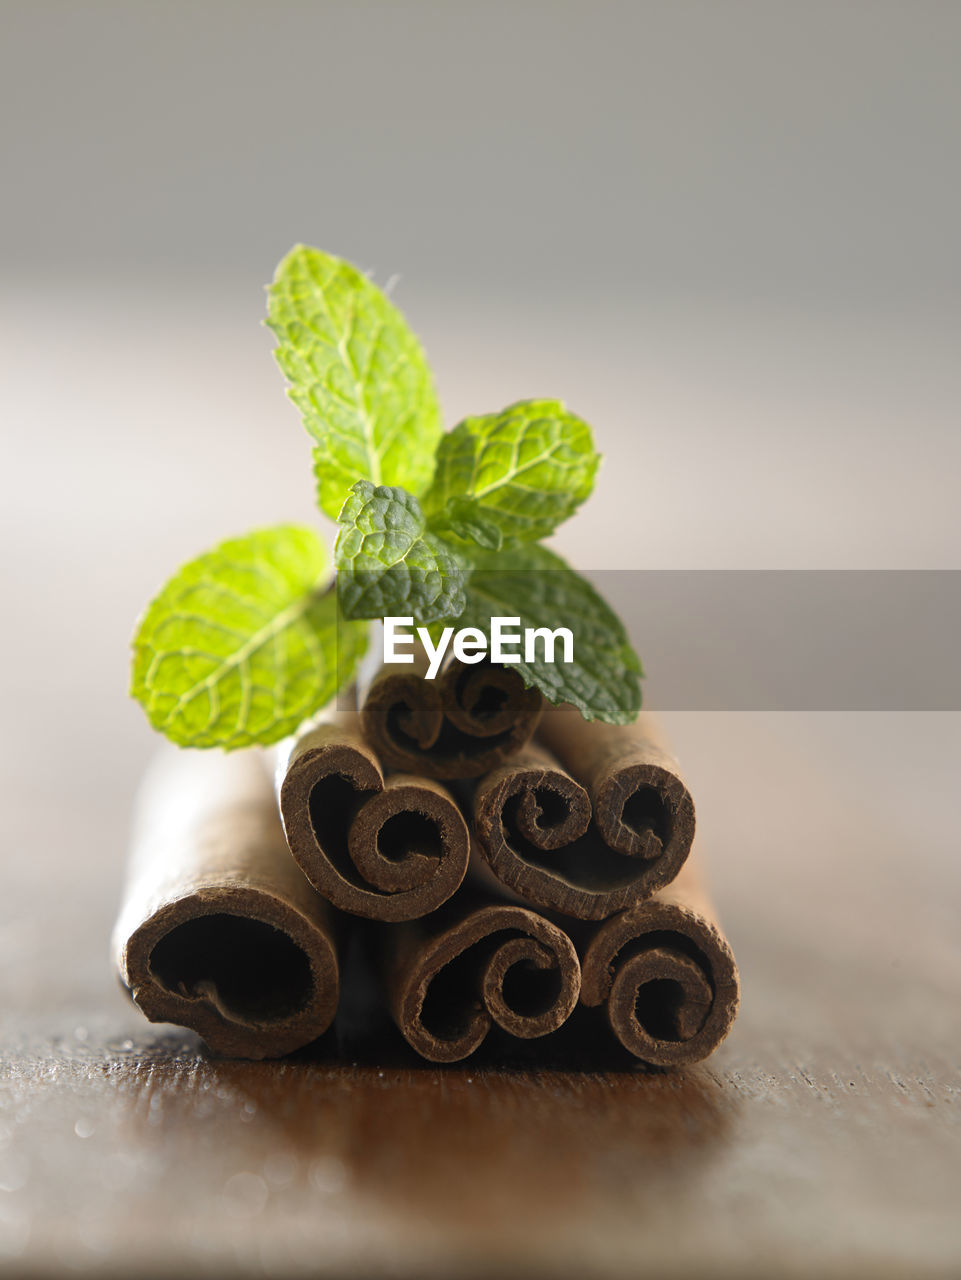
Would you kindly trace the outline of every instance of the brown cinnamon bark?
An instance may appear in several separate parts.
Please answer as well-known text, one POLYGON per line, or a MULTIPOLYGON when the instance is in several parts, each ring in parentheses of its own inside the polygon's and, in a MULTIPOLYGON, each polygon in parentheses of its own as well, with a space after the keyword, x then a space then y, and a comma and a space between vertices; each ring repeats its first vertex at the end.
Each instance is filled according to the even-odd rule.
POLYGON ((649 718, 643 717, 629 727, 584 721, 574 707, 545 707, 536 741, 479 781, 474 798, 474 818, 479 850, 499 880, 535 905, 583 919, 599 920, 650 897, 676 877, 689 853, 695 830, 695 806, 674 759, 664 749, 649 718))
POLYGON ((576 1004, 580 988, 580 971, 576 952, 568 936, 557 926, 523 907, 489 901, 466 908, 451 903, 437 916, 390 930, 385 939, 386 988, 393 1018, 410 1045, 427 1060, 450 1063, 466 1058, 480 1046, 494 1023, 513 1036, 526 1039, 543 1036, 563 1025, 576 1004))
POLYGON ((693 859, 688 861, 674 882, 654 898, 613 917, 600 926, 583 953, 581 1002, 588 1006, 606 1005, 611 1028, 625 1048, 645 1063, 659 1067, 691 1064, 710 1055, 727 1035, 736 1016, 739 1000, 739 977, 733 954, 719 928, 693 859))
POLYGON ((422 653, 415 655, 415 664, 385 664, 373 680, 361 710, 362 732, 384 763, 392 768, 440 779, 477 777, 504 760, 531 738, 540 716, 544 700, 538 690, 525 688, 517 672, 486 661, 471 666, 452 659, 435 680, 425 680, 426 660, 422 653))
POLYGON ((356 713, 340 713, 301 736, 278 771, 278 801, 290 851, 311 883, 337 907, 352 914, 392 922, 410 920, 434 910, 454 893, 464 879, 470 854, 467 826, 454 798, 437 780, 400 773, 385 779, 375 753, 362 738, 356 713))
POLYGON ((231 754, 164 752, 149 769, 141 791, 128 879, 112 944, 120 981, 149 1020, 171 1022, 194 1029, 217 1054, 258 1059, 283 1055, 318 1038, 332 1022, 338 1003, 339 968, 333 911, 308 883, 287 850, 270 778, 259 756, 249 752, 231 754))

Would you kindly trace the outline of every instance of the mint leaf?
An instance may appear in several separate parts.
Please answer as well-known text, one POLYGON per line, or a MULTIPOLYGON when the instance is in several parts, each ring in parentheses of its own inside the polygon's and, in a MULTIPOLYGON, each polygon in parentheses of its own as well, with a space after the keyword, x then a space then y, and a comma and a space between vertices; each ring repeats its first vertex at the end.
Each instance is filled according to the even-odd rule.
POLYGON ((457 625, 478 627, 490 638, 490 617, 520 617, 519 632, 529 627, 570 628, 574 638, 574 662, 562 663, 560 646, 552 664, 545 661, 543 645, 538 643, 535 661, 512 664, 528 687, 537 687, 551 703, 571 702, 587 720, 599 719, 611 723, 632 723, 641 707, 641 666, 620 620, 587 580, 569 567, 558 555, 540 546, 522 546, 501 554, 481 553, 474 557, 466 605, 457 625))
POLYGON ((443 515, 431 522, 430 526, 432 530, 443 535, 476 545, 488 550, 499 550, 503 542, 503 536, 497 524, 478 515, 475 506, 467 499, 453 499, 445 509, 443 515))
POLYGON ((133 642, 131 693, 143 706, 152 725, 181 746, 236 748, 274 742, 293 732, 304 719, 326 703, 351 676, 367 645, 367 627, 340 619, 334 591, 322 595, 327 556, 324 547, 312 530, 293 526, 279 526, 232 539, 183 566, 145 609, 133 642))
POLYGON ((268 324, 279 340, 274 356, 290 384, 289 395, 301 412, 306 429, 317 442, 314 454, 320 508, 336 520, 348 488, 358 479, 404 487, 417 495, 430 483, 436 445, 442 430, 440 410, 423 350, 399 311, 369 279, 347 262, 310 247, 296 246, 280 263, 268 292, 268 324))
POLYGON ((443 617, 458 617, 464 606, 465 571, 454 551, 441 538, 427 531, 425 518, 416 497, 401 488, 374 485, 368 481, 356 482, 339 516, 340 530, 335 547, 335 562, 338 572, 338 589, 344 614, 349 618, 379 618, 390 615, 413 616, 416 622, 425 624, 443 617))
POLYGON ((556 400, 530 400, 516 403, 496 414, 466 419, 441 439, 433 483, 424 498, 424 507, 432 521, 446 517, 465 521, 468 506, 476 520, 496 524, 505 540, 535 541, 552 533, 590 494, 600 459, 595 451, 590 427, 556 400))

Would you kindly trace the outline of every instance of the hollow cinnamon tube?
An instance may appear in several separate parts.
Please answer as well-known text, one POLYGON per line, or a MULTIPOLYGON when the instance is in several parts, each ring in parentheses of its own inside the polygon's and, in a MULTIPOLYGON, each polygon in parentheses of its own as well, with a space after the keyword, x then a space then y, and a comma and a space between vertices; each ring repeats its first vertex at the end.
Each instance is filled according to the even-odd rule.
POLYGON ((689 860, 673 883, 652 899, 608 919, 597 930, 583 952, 581 1002, 587 1006, 605 1005, 613 1032, 628 1051, 650 1066, 676 1066, 694 1063, 710 1055, 727 1035, 736 1016, 739 1000, 739 976, 733 954, 717 923, 715 914, 698 875, 695 859, 689 860))
POLYGON ((476 778, 505 759, 531 738, 541 713, 544 699, 537 689, 526 689, 516 671, 486 661, 471 665, 453 659, 434 680, 425 679, 426 659, 421 651, 412 664, 384 664, 371 684, 360 712, 363 735, 388 767, 440 779, 476 778))
POLYGON ((537 740, 487 775, 476 786, 473 808, 479 850, 498 879, 533 904, 583 919, 599 920, 649 897, 676 877, 689 853, 695 830, 694 804, 677 765, 658 740, 653 724, 644 716, 628 727, 584 721, 574 707, 545 707, 537 740))
POLYGON ((463 908, 456 900, 438 914, 412 924, 392 928, 384 935, 386 984, 391 1014, 408 1043, 429 1061, 448 1063, 466 1058, 480 1046, 494 1023, 512 1036, 527 1039, 543 1036, 563 1025, 576 1004, 580 988, 580 971, 576 950, 564 930, 522 906, 488 902, 463 908))
POLYGON ((269 776, 258 755, 164 751, 150 767, 141 788, 128 879, 113 939, 114 958, 121 981, 148 1020, 175 1023, 195 1030, 217 1054, 258 1059, 283 1055, 318 1038, 332 1022, 338 1002, 339 969, 333 911, 306 881, 287 849, 269 776))
POLYGON ((362 738, 356 713, 341 713, 300 736, 278 768, 278 802, 290 852, 313 886, 342 911, 382 921, 408 921, 435 909, 451 896, 463 881, 469 858, 469 834, 463 817, 452 795, 436 780, 399 773, 385 779, 376 756, 362 738))

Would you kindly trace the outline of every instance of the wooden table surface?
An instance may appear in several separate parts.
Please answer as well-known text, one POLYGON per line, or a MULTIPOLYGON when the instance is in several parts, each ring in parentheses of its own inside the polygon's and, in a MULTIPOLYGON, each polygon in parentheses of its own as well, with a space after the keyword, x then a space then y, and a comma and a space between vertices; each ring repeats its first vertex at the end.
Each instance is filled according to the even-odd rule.
POLYGON ((222 1273, 331 1276, 948 1275, 961 1263, 961 960, 956 853, 935 818, 940 794, 958 757, 957 716, 684 715, 668 718, 696 788, 717 896, 743 973, 743 1012, 728 1043, 703 1067, 671 1074, 646 1074, 599 1052, 586 1071, 573 1070, 562 1044, 547 1047, 544 1068, 519 1058, 439 1069, 418 1062, 395 1037, 329 1036, 316 1050, 279 1063, 214 1062, 189 1032, 148 1026, 115 988, 105 958, 125 822, 125 796, 109 814, 85 784, 97 762, 78 761, 63 778, 53 797, 8 797, 7 814, 21 820, 7 859, 3 914, 0 1128, 0 1265, 14 1276, 82 1269, 100 1275, 222 1273), (752 823, 730 796, 742 784, 764 798, 752 823))
MULTIPOLYGON (((416 1061, 394 1037, 372 1045, 350 1035, 280 1064, 210 1061, 190 1033, 147 1025, 118 990, 106 957, 125 855, 130 800, 154 741, 124 691, 127 635, 146 594, 180 558, 250 524, 310 516, 306 445, 284 409, 258 324, 260 301, 210 317, 130 291, 121 307, 83 295, 11 300, 3 344, 15 372, 16 463, 0 509, 5 611, 0 744, 0 1268, 5 1274, 362 1276, 407 1278, 489 1276, 956 1276, 961 1270, 961 881, 957 813, 961 718, 956 714, 673 714, 665 722, 693 787, 706 866, 743 978, 742 1010, 728 1043, 698 1070, 662 1075, 619 1069, 600 1052, 587 1071, 573 1071, 560 1046, 545 1050, 551 1065, 470 1063, 442 1071, 416 1061), (164 370, 143 398, 143 369, 164 370)), ((816 378, 786 380, 810 398, 785 407, 779 377, 759 397, 751 335, 744 338, 744 393, 713 378, 730 429, 743 422, 766 443, 774 420, 812 455, 809 485, 829 474, 844 498, 816 527, 834 547, 848 526, 882 537, 877 486, 857 496, 857 445, 813 398, 816 378), (807 423, 824 426, 813 446, 807 423)), ((743 566, 763 522, 774 563, 800 538, 789 494, 760 484, 767 448, 734 448, 725 437, 724 452, 754 467, 737 502, 705 463, 696 502, 678 525, 688 563, 743 566)), ((601 445, 615 460, 633 439, 631 360, 582 366, 583 332, 576 326, 545 348, 532 384, 557 389, 604 427, 601 445)), ((660 406, 675 443, 652 463, 666 487, 653 491, 659 521, 691 482, 686 461, 713 447, 697 423, 716 423, 711 404, 669 397, 670 387, 697 389, 689 330, 679 331, 674 364, 663 351, 660 406)), ((439 313, 428 346, 439 349, 450 413, 510 401, 531 385, 529 340, 515 385, 500 327, 457 373, 439 313)), ((609 462, 604 489, 583 519, 585 568, 602 545, 623 467, 609 462)), ((933 528, 894 501, 907 458, 874 452, 876 467, 891 461, 888 514, 905 530, 933 528)), ((897 403, 880 385, 875 403, 860 384, 835 402, 871 421, 897 403)), ((823 356, 817 377, 849 376, 852 363, 823 356)), ((797 486, 798 451, 770 481, 797 486)), ((809 332, 805 345, 778 338, 779 353, 821 351, 809 332)), ((894 370, 901 339, 869 367, 894 370)), ((915 334, 917 353, 941 350, 915 334)))

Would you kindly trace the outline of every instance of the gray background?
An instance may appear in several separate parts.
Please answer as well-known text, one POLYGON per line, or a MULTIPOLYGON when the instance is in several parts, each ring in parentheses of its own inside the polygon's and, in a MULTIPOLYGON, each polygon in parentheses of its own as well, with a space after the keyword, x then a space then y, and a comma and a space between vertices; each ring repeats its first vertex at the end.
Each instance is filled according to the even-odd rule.
POLYGON ((220 270, 254 285, 294 240, 319 241, 351 258, 467 300, 477 293, 545 297, 565 306, 584 294, 636 303, 650 294, 868 304, 957 303, 959 285, 958 64, 961 10, 950 3, 566 3, 193 3, 29 3, 4 5, 3 121, 6 172, 4 265, 16 271, 220 270))
MULTIPOLYGON (((313 517, 305 441, 269 358, 260 290, 284 250, 300 239, 352 258, 393 290, 429 348, 449 421, 529 395, 560 395, 592 422, 608 460, 594 501, 560 538, 583 567, 956 567, 961 308, 961 5, 946 3, 380 4, 30 3, 0 5, 0 223, 5 511, 17 541, 40 519, 70 525, 57 556, 90 562, 136 550, 141 568, 127 613, 178 555, 256 522, 313 517), (104 541, 102 502, 128 545, 104 541)), ((13 571, 44 582, 55 569, 32 536, 13 571)))

